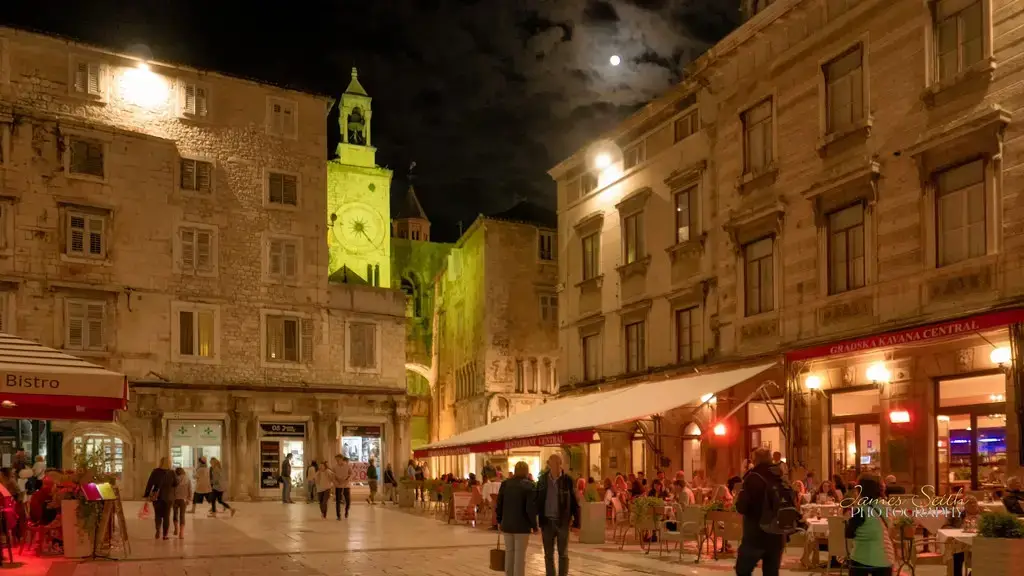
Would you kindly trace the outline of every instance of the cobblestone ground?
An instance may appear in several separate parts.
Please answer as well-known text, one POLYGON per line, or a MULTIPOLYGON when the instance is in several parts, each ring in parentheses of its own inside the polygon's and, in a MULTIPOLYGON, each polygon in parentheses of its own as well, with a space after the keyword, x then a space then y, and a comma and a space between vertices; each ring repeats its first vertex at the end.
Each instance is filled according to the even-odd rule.
MULTIPOLYGON (((321 519, 314 504, 239 503, 236 517, 206 518, 205 508, 190 518, 184 539, 154 540, 152 523, 135 518, 140 504, 126 503, 132 551, 125 560, 70 561, 37 557, 29 553, 15 556, 15 566, 4 565, 5 573, 23 576, 227 576, 258 574, 393 576, 463 576, 488 572, 488 551, 494 544, 497 534, 463 526, 449 526, 427 514, 364 504, 353 505, 349 520, 336 520, 331 512, 327 520, 321 519)), ((732 574, 732 560, 706 561, 695 567, 692 554, 684 554, 682 563, 675 553, 659 557, 656 549, 647 556, 636 545, 628 545, 621 552, 616 544, 584 545, 572 541, 570 545, 571 576, 657 576, 680 575, 703 576, 732 574)), ((545 573, 539 536, 531 540, 527 574, 533 576, 545 573)), ((916 576, 937 576, 946 572, 942 567, 922 567, 916 576)), ((806 575, 808 571, 783 570, 783 576, 806 575)), ((786 562, 791 565, 796 557, 791 555, 786 562)))

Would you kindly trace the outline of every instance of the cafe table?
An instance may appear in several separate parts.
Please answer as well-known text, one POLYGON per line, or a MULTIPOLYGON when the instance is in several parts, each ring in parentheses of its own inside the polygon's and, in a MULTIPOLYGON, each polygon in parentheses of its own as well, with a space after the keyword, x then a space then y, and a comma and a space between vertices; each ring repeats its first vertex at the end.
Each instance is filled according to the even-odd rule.
POLYGON ((976 536, 976 532, 966 532, 961 529, 948 528, 938 529, 937 537, 937 541, 940 545, 944 545, 943 557, 944 563, 947 567, 947 575, 952 576, 953 572, 953 555, 959 553, 964 553, 965 557, 965 566, 970 566, 970 555, 973 541, 976 536))

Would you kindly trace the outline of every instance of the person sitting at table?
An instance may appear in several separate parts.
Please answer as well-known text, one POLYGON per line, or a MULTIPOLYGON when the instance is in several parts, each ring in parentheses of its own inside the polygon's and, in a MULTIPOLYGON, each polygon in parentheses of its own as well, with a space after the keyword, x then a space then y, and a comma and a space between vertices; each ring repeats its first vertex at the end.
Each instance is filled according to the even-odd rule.
POLYGON ((893 475, 889 475, 885 477, 884 488, 886 496, 895 495, 904 495, 907 493, 906 488, 899 485, 895 476, 893 475))
POLYGON ((868 503, 857 507, 846 525, 845 537, 854 542, 850 557, 850 576, 892 576, 892 568, 895 563, 895 555, 892 542, 889 535, 889 527, 882 508, 874 502, 883 497, 882 483, 876 477, 863 476, 858 480, 862 498, 867 498, 868 503))
POLYGON ((650 497, 665 499, 669 497, 669 494, 665 487, 660 479, 654 479, 649 490, 647 495, 650 497))
POLYGON ((799 480, 795 480, 792 485, 794 491, 797 497, 797 501, 800 505, 808 502, 810 496, 807 492, 807 490, 803 482, 799 480))
POLYGON ((1019 515, 1024 515, 1024 492, 1021 491, 1022 485, 1021 480, 1017 477, 1009 477, 1006 482, 1006 490, 1002 498, 1002 502, 1007 511, 1012 514, 1019 515))
POLYGON ((843 497, 841 492, 834 487, 831 481, 826 480, 822 482, 817 491, 812 494, 810 499, 811 503, 824 504, 829 503, 828 500, 832 499, 833 503, 841 501, 843 497))
POLYGON ((684 507, 696 504, 695 494, 687 485, 686 481, 677 479, 673 482, 672 489, 672 499, 684 507))
MULTIPOLYGON (((839 474, 833 474, 832 479, 832 485, 833 489, 837 491, 840 495, 845 494, 848 488, 847 484, 839 474)), ((855 481, 855 479, 851 479, 851 481, 855 481)))
POLYGON ((818 485, 813 471, 808 471, 804 480, 804 484, 807 492, 812 493, 817 489, 818 485))
POLYGON ((690 487, 691 487, 695 490, 701 490, 707 487, 707 483, 704 471, 702 470, 695 470, 689 483, 690 487))

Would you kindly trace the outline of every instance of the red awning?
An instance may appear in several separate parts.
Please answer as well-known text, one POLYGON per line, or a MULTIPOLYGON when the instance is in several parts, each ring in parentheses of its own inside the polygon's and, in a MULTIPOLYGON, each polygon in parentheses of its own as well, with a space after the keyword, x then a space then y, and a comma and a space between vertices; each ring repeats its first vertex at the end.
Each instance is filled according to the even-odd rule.
POLYGON ((0 406, 0 418, 24 418, 28 419, 113 421, 115 412, 127 408, 128 388, 125 376, 40 344, 5 334, 0 334, 0 406))

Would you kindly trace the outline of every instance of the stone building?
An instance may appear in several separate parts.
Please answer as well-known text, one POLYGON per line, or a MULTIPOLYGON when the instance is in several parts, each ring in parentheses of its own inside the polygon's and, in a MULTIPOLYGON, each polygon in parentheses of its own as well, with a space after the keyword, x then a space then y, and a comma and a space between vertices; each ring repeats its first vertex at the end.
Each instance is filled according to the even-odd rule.
POLYGON ((1019 199, 1020 127, 1012 121, 1023 101, 1017 31, 1024 22, 1024 5, 1006 0, 781 0, 758 2, 745 3, 748 20, 691 65, 687 81, 551 171, 558 184, 561 344, 563 381, 587 389, 598 383, 639 382, 775 358, 785 370, 662 416, 661 437, 626 440, 602 436, 590 452, 605 474, 661 466, 643 457, 652 450, 672 467, 706 468, 720 480, 735 472, 749 448, 766 445, 785 453, 793 469, 808 468, 822 474, 892 473, 904 485, 976 489, 990 487, 1020 468, 1020 370, 1015 370, 1022 332, 1024 213, 1019 199), (748 403, 749 395, 766 379, 778 384, 748 403))
MULTIPOLYGON (((555 214, 525 201, 500 214, 478 217, 457 242, 435 282, 436 322, 435 340, 438 347, 438 380, 434 390, 435 419, 432 423, 432 440, 440 440, 527 410, 558 393, 557 297, 556 292, 555 214)), ((502 466, 517 460, 526 460, 537 475, 540 467, 540 452, 526 450, 507 456, 500 454, 434 458, 430 467, 436 474, 480 472, 486 458, 502 466)))
POLYGON ((367 285, 328 285, 326 115, 331 105, 329 98, 180 66, 144 61, 96 47, 8 28, 0 28, 0 316, 3 329, 127 374, 130 386, 130 408, 113 423, 34 422, 31 452, 49 452, 50 464, 68 463, 75 448, 105 451, 127 498, 138 497, 149 472, 162 456, 191 469, 199 456, 219 457, 227 471, 231 498, 260 498, 276 494, 276 472, 285 453, 294 455, 293 481, 300 483, 306 462, 344 451, 362 461, 369 455, 398 463, 409 454, 408 415, 405 398, 403 295, 367 285))

